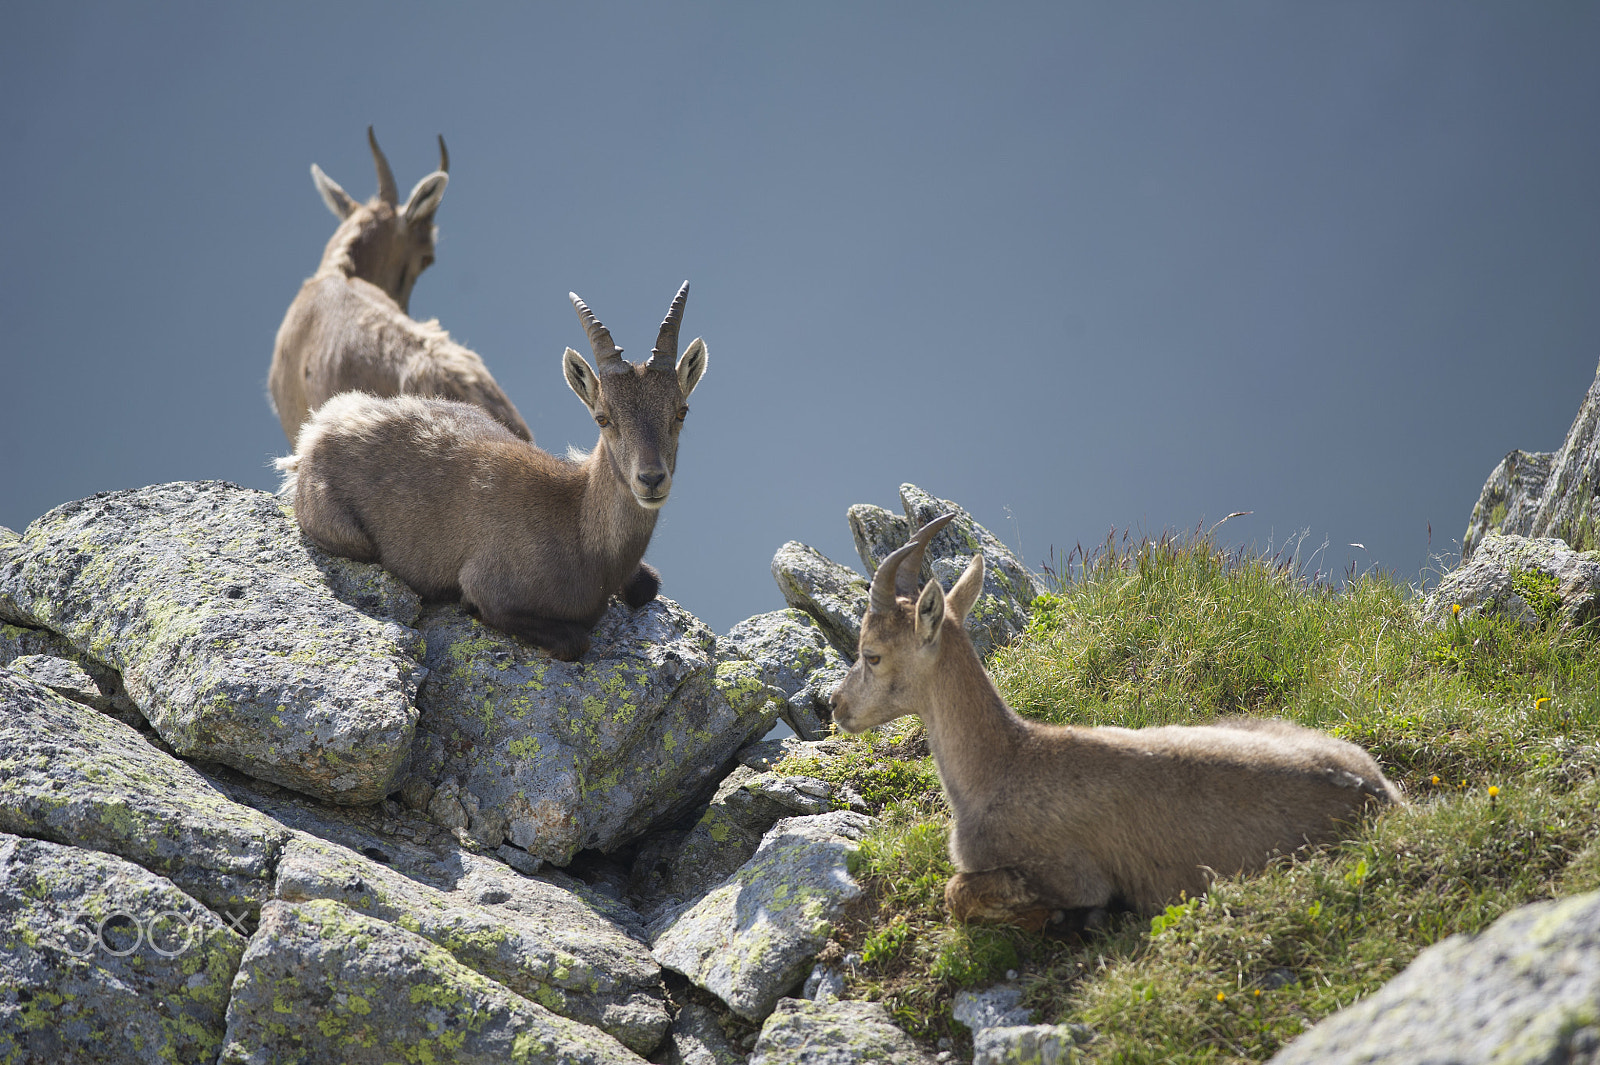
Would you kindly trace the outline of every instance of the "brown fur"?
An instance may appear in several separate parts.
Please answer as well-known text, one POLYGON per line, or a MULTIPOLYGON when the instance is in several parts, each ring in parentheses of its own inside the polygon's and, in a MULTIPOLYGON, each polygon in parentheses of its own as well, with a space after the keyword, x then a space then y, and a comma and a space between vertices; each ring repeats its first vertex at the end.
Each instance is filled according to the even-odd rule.
POLYGON ((295 455, 280 461, 303 533, 326 550, 358 560, 379 562, 428 599, 459 599, 485 622, 573 661, 588 649, 590 632, 615 593, 636 609, 655 597, 660 580, 642 560, 660 508, 669 493, 687 395, 699 380, 707 361, 704 343, 696 339, 678 364, 629 365, 600 376, 571 348, 564 357, 570 382, 603 427, 597 445, 580 463, 556 458, 517 437, 475 405, 433 398, 342 393, 326 402, 301 429, 295 455))
MULTIPOLYGON (((1009 709, 993 685, 962 626, 982 587, 983 559, 978 555, 946 597, 936 581, 896 598, 892 611, 869 610, 863 621, 858 660, 833 698, 835 722, 852 733, 910 713, 921 717, 954 818, 948 849, 959 872, 947 885, 946 902, 957 919, 986 918, 1036 925, 1052 910, 1102 907, 1117 901, 1145 913, 1157 912, 1182 894, 1200 895, 1214 877, 1259 870, 1275 855, 1335 839, 1372 804, 1400 803, 1401 796, 1366 752, 1347 742, 1285 721, 1240 719, 1209 725, 1136 729, 1049 726, 1025 720, 1009 709)), ((883 563, 916 573, 922 547, 915 543, 883 563)))
POLYGON ((326 247, 318 271, 301 286, 278 331, 268 382, 273 407, 291 443, 309 414, 337 393, 356 390, 383 396, 406 394, 454 399, 478 405, 517 436, 531 441, 532 433, 477 354, 452 341, 435 319, 419 323, 408 316, 409 297, 418 275, 433 262, 435 234, 433 219, 448 179, 443 168, 422 178, 405 203, 395 202, 392 177, 374 139, 372 146, 380 180, 380 192, 362 205, 313 166, 314 182, 340 223, 326 247))

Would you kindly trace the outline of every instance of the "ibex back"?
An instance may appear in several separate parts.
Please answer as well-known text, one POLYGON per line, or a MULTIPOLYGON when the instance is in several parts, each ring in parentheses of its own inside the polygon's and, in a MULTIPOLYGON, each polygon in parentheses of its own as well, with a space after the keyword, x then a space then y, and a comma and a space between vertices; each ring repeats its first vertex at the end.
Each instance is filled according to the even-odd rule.
POLYGON ((477 354, 453 342, 437 321, 418 322, 408 316, 409 298, 418 276, 433 262, 436 231, 433 219, 448 182, 449 155, 440 137, 440 168, 422 178, 402 205, 390 167, 369 126, 368 137, 378 175, 378 193, 362 205, 313 164, 313 182, 340 224, 326 246, 318 271, 303 284, 279 328, 268 381, 272 405, 291 444, 308 415, 337 393, 357 390, 385 396, 405 394, 455 399, 476 404, 522 439, 531 440, 531 432, 477 354))
POLYGON ((589 648, 591 631, 615 593, 636 610, 656 596, 660 577, 642 561, 660 508, 669 496, 687 398, 707 368, 707 350, 698 337, 677 360, 678 332, 689 286, 683 283, 647 363, 630 364, 580 298, 570 295, 588 334, 599 372, 571 347, 563 355, 566 380, 594 417, 601 434, 593 450, 576 462, 555 457, 516 437, 476 406, 445 400, 346 393, 327 401, 302 428, 295 455, 280 461, 301 528, 310 539, 337 555, 380 563, 428 599, 458 598, 484 622, 547 649, 556 658, 575 660, 589 648))
POLYGON ((833 697, 834 722, 853 733, 910 713, 921 717, 954 818, 948 849, 958 872, 947 884, 946 901, 956 919, 990 918, 1037 926, 1058 910, 1093 909, 1116 903, 1153 913, 1182 894, 1203 894, 1213 877, 1258 870, 1275 855, 1337 838, 1369 805, 1400 802, 1399 794, 1367 753, 1349 743, 1285 721, 1240 719, 1209 725, 1135 729, 1048 726, 1023 719, 1006 706, 975 652, 962 623, 983 588, 983 556, 977 555, 946 596, 936 579, 919 590, 915 584, 926 544, 950 516, 929 523, 881 564, 874 575, 856 663, 833 697))

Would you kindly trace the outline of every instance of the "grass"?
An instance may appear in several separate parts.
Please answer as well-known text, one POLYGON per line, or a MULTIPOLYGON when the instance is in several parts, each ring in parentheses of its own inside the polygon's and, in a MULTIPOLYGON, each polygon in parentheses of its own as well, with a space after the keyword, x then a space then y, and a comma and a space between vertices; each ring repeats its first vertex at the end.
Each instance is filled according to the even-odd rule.
POLYGON ((1153 921, 1123 914, 1089 934, 1042 934, 951 922, 942 910, 943 883, 954 872, 943 849, 949 818, 914 720, 856 739, 844 758, 783 767, 851 783, 883 817, 855 860, 864 902, 836 931, 835 956, 859 955, 847 978, 850 996, 882 1000, 908 1030, 934 1047, 940 1039, 970 1058, 970 1036, 950 1015, 955 992, 1016 975, 1039 1022, 1088 1024, 1098 1037, 1085 1049, 1093 1062, 1261 1062, 1317 1020, 1379 988, 1423 949, 1447 935, 1478 930, 1522 903, 1600 888, 1600 747, 1600 636, 1589 627, 1564 632, 1548 603, 1538 630, 1482 616, 1435 629, 1419 622, 1416 591, 1382 574, 1352 575, 1336 586, 1305 577, 1293 560, 1227 552, 1199 533, 1133 543, 1107 540, 1036 605, 1030 630, 988 664, 1012 707, 1035 720, 1079 725, 1196 723, 1236 714, 1281 716, 1332 732, 1370 749, 1412 802, 1372 820, 1348 842, 1281 861, 1257 876, 1220 882, 1202 899, 1180 900, 1153 921))

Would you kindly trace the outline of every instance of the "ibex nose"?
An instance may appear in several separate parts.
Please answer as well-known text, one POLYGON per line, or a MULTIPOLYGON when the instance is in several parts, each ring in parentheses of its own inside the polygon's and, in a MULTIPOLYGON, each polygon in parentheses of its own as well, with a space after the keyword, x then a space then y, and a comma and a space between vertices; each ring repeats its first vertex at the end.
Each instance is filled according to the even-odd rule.
POLYGON ((665 481, 667 474, 663 471, 649 473, 641 472, 636 475, 637 480, 647 489, 653 492, 665 481))

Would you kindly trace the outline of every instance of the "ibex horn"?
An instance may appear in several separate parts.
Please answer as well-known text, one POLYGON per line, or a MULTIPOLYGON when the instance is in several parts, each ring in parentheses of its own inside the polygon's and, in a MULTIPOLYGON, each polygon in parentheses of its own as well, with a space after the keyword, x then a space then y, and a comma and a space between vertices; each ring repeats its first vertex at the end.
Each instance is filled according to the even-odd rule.
POLYGON ((952 512, 933 519, 916 532, 908 543, 891 553, 877 568, 870 587, 869 610, 874 613, 885 613, 893 611, 897 595, 915 596, 923 555, 929 541, 955 516, 952 512))
POLYGON ((438 139, 440 154, 440 163, 438 169, 442 172, 448 173, 449 169, 449 153, 442 135, 438 135, 438 139))
POLYGON ((368 137, 376 168, 378 181, 378 194, 381 201, 392 206, 399 206, 398 189, 394 176, 387 160, 376 141, 373 126, 368 126, 368 137))
POLYGON ((607 328, 597 320, 588 307, 576 293, 569 292, 569 298, 573 304, 584 327, 600 372, 622 372, 628 367, 621 357, 622 348, 616 346, 607 328))
POLYGON ((678 336, 690 282, 685 280, 674 298, 668 313, 661 326, 655 346, 647 363, 647 367, 673 369, 678 355, 678 336))

